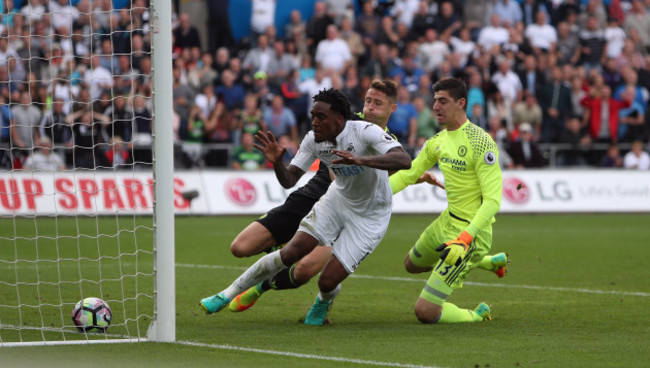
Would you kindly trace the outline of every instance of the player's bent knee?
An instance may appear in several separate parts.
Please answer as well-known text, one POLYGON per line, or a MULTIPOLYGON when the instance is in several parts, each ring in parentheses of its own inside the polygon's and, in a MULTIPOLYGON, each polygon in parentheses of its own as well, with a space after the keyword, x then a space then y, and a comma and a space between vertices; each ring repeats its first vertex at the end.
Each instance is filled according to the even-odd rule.
POLYGON ((315 276, 320 272, 321 268, 309 263, 304 264, 301 259, 296 265, 293 272, 293 279, 297 282, 301 283, 305 283, 315 276))
POLYGON ((414 311, 416 316, 418 320, 422 323, 430 324, 437 323, 440 318, 441 312, 441 308, 436 308, 435 304, 425 302, 421 299, 419 299, 415 306, 414 311))
POLYGON ((423 267, 415 265, 411 262, 409 255, 407 253, 407 255, 404 261, 404 266, 407 272, 412 273, 420 273, 427 272, 432 270, 432 267, 423 267))
POLYGON ((236 239, 231 243, 230 250, 234 257, 241 258, 246 257, 250 255, 246 250, 247 249, 244 242, 239 241, 236 239))

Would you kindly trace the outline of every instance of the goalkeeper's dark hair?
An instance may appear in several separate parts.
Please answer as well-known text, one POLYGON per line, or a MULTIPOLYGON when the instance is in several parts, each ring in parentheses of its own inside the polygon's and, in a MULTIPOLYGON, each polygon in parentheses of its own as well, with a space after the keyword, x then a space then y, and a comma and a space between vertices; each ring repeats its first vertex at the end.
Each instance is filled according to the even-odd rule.
POLYGON ((456 101, 462 98, 467 102, 468 95, 467 88, 463 79, 457 78, 450 77, 450 78, 441 79, 434 84, 432 89, 434 93, 441 91, 447 91, 452 98, 456 101))
POLYGON ((338 90, 332 88, 328 89, 319 91, 319 93, 313 97, 313 102, 322 102, 330 104, 330 110, 335 112, 343 116, 346 121, 352 119, 352 115, 350 102, 344 94, 338 90))
POLYGON ((395 103, 397 99, 398 86, 396 82, 392 80, 388 79, 380 80, 375 78, 371 83, 369 88, 377 90, 385 94, 388 98, 391 103, 395 103))

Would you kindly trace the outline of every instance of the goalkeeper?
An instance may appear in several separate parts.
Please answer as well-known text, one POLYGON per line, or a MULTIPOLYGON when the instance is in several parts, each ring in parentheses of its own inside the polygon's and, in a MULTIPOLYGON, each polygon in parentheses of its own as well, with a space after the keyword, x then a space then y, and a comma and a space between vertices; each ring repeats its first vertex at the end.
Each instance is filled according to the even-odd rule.
POLYGON ((462 79, 448 78, 439 81, 433 85, 434 99, 433 111, 444 130, 428 140, 417 158, 413 160, 411 169, 399 171, 390 177, 391 190, 395 193, 416 182, 422 173, 437 164, 444 175, 448 206, 424 231, 407 255, 405 261, 405 269, 411 273, 432 272, 415 305, 415 313, 419 321, 425 323, 442 323, 475 322, 491 319, 489 306, 482 302, 473 310, 459 308, 446 300, 454 290, 460 288, 467 273, 477 267, 488 269, 492 267, 490 257, 485 257, 492 245, 492 224, 500 207, 502 188, 502 179, 496 144, 487 132, 468 121, 466 114, 467 90, 462 79))

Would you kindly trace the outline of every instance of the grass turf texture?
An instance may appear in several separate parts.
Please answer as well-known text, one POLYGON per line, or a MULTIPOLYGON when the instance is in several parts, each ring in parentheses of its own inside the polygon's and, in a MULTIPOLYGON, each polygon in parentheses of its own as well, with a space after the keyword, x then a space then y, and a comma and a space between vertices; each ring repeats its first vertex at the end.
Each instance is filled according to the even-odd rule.
MULTIPOLYGON (((407 365, 450 367, 560 367, 579 366, 638 367, 647 365, 646 345, 650 338, 647 307, 650 300, 650 271, 647 265, 650 249, 644 241, 650 219, 650 215, 500 215, 494 226, 494 245, 491 252, 508 251, 513 261, 504 280, 478 268, 471 273, 464 288, 455 292, 449 300, 464 308, 474 308, 480 300, 492 305, 493 321, 473 324, 441 325, 422 325, 414 318, 413 307, 427 275, 408 275, 401 266, 406 253, 434 216, 394 216, 387 234, 379 248, 363 262, 354 275, 346 281, 330 313, 331 325, 322 328, 298 324, 318 293, 315 281, 297 290, 280 292, 270 291, 248 312, 234 314, 226 310, 206 317, 197 304, 199 299, 223 289, 258 257, 237 260, 229 252, 230 240, 254 218, 248 217, 180 217, 176 219, 177 340, 201 345, 157 344, 150 343, 136 344, 0 348, 1 367, 64 366, 127 366, 150 367, 173 366, 218 366, 241 367, 265 366, 292 367, 407 365), (263 352, 229 350, 223 345, 267 350, 263 352), (340 358, 344 361, 331 361, 305 357, 299 354, 340 358), (293 356, 273 355, 270 351, 297 354, 293 356)), ((0 279, 15 277, 5 268, 1 268, 0 279)), ((0 250, 5 258, 8 250, 6 242, 0 250)), ((103 219, 113 225, 116 218, 103 219)), ((15 296, 0 294, 2 299, 15 296)))

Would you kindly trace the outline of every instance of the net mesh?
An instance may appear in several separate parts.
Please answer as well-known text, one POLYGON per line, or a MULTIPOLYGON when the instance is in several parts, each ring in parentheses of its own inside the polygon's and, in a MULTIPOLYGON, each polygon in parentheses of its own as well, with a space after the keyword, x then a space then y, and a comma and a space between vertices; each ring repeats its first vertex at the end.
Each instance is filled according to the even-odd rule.
POLYGON ((6 9, 0 23, 0 277, 0 344, 18 342, 126 338, 144 338, 153 316, 154 275, 153 268, 153 189, 151 144, 152 102, 149 6, 144 0, 131 0, 125 7, 115 8, 111 0, 69 2, 65 0, 29 0, 19 9, 6 9), (112 309, 112 323, 105 334, 76 332, 71 313, 77 301, 88 297, 99 297, 112 309))

